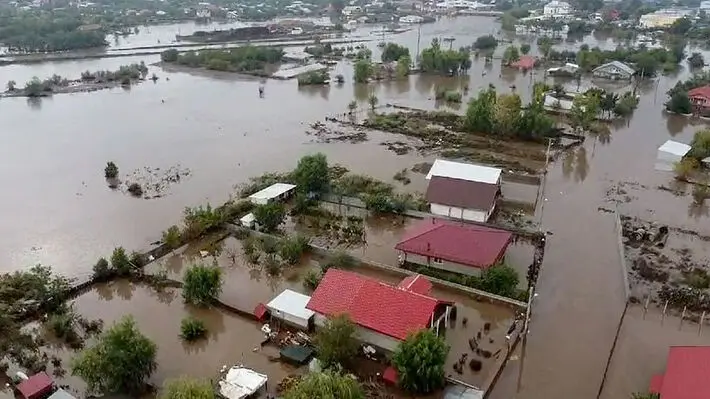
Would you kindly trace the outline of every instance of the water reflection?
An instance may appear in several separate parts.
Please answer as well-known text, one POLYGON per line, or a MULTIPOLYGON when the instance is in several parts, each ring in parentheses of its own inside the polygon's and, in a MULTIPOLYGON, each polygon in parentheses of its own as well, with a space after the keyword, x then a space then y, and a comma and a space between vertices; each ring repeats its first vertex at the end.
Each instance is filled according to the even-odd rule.
POLYGON ((326 100, 328 100, 329 95, 330 91, 330 85, 309 85, 303 86, 299 85, 298 88, 299 93, 304 94, 310 97, 314 97, 318 96, 326 100))
POLYGON ((360 102, 366 102, 370 94, 370 90, 371 90, 368 84, 360 83, 355 83, 353 86, 354 93, 353 93, 355 100, 356 100, 360 102))
POLYGON ((42 101, 43 101, 41 97, 28 97, 26 101, 30 109, 38 111, 41 110, 42 106, 42 101))
POLYGON ((586 147, 581 146, 574 150, 566 152, 563 156, 562 168, 563 176, 568 180, 573 177, 575 182, 583 182, 588 175, 589 167, 586 147))
POLYGON ((423 74, 419 74, 415 81, 415 88, 419 94, 426 97, 430 97, 436 83, 432 76, 423 74))
POLYGON ((699 202, 692 200, 691 201, 688 207, 688 216, 696 220, 710 215, 710 210, 707 204, 707 201, 699 202))
POLYGON ((673 137, 683 132, 683 131, 689 124, 689 120, 686 116, 664 113, 664 117, 666 118, 666 128, 669 133, 673 137))

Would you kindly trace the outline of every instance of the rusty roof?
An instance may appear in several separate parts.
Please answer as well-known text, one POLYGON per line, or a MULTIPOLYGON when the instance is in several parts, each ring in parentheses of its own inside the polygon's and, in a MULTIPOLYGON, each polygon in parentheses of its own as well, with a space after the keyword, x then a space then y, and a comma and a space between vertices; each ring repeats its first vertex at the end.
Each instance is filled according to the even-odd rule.
POLYGON ((431 203, 453 206, 466 209, 489 210, 494 206, 499 189, 498 185, 437 176, 433 176, 430 180, 426 194, 426 200, 431 203))

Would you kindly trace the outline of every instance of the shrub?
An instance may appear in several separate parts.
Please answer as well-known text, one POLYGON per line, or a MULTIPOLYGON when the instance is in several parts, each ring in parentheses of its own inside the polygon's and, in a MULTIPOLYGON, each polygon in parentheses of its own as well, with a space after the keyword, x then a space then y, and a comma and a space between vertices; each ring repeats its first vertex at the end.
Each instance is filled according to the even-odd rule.
POLYGON ((322 272, 324 273, 332 267, 340 269, 350 269, 354 268, 358 264, 357 259, 352 256, 346 252, 342 251, 337 251, 329 256, 325 262, 321 266, 322 272))
POLYGON ((179 247, 181 243, 181 233, 179 228, 175 225, 168 227, 168 229, 162 233, 162 239, 163 243, 167 245, 171 250, 179 247))
POLYGON ((286 212, 284 205, 278 202, 272 202, 270 203, 256 206, 253 212, 256 222, 264 232, 275 232, 278 228, 285 220, 286 212))
POLYGON ((97 280, 103 281, 109 279, 113 275, 115 271, 111 267, 106 259, 102 257, 97 262, 93 267, 93 278, 97 280))
POLYGON ((104 170, 106 179, 107 178, 117 178, 119 173, 118 167, 117 166, 114 162, 110 161, 108 161, 106 166, 104 170))
POLYGON ((694 158, 684 158, 679 162, 674 165, 674 170, 677 179, 682 180, 686 180, 692 176, 695 171, 699 168, 699 162, 694 158))
POLYGON ((400 343, 393 356, 392 361, 397 371, 400 385, 408 391, 420 393, 428 393, 443 387, 445 383, 445 373, 444 366, 449 349, 443 339, 430 330, 423 330, 408 336, 406 340, 400 343))
POLYGON ((183 340, 191 342, 206 337, 207 330, 204 324, 201 320, 191 317, 185 317, 181 322, 181 331, 180 336, 183 340))
POLYGON ((275 237, 269 236, 262 236, 259 240, 259 245, 262 251, 267 254, 274 254, 278 251, 279 247, 279 243, 275 237))
POLYGON ((183 297, 186 303, 204 306, 212 303, 219 295, 222 289, 222 280, 221 271, 217 266, 194 265, 187 269, 184 276, 183 293, 183 297))
POLYGON ((142 186, 138 183, 134 183, 136 182, 130 184, 128 188, 128 192, 132 194, 134 196, 139 197, 143 195, 143 191, 142 186))
POLYGON ((281 273, 282 267, 281 263, 278 260, 273 254, 269 254, 271 255, 267 255, 264 264, 265 269, 268 275, 273 276, 279 275, 281 273))
POLYGON ((123 276, 128 276, 131 272, 132 268, 129 257, 128 257, 124 248, 122 247, 118 247, 114 249, 111 258, 111 264, 112 268, 118 275, 123 276))
POLYGON ((311 290, 315 290, 320 283, 323 275, 320 271, 316 270, 310 270, 304 275, 303 284, 305 288, 311 290))
POLYGON ((281 240, 279 247, 279 252, 282 259, 289 264, 293 265, 297 263, 303 254, 308 248, 309 239, 301 235, 298 235, 281 240))

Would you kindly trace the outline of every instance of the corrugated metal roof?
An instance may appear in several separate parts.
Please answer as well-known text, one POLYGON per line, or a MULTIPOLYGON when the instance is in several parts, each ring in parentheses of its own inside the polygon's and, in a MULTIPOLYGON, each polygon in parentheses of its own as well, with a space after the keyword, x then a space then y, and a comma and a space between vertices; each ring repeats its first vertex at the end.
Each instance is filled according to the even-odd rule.
POLYGON ((593 72, 597 72, 596 71, 605 69, 606 67, 613 66, 629 74, 633 75, 636 72, 633 68, 626 64, 622 62, 615 60, 601 65, 593 70, 593 72))
POLYGON ((270 199, 275 198, 287 192, 296 188, 296 185, 283 183, 276 183, 256 193, 249 196, 249 199, 270 199))
POLYGON ((668 140, 660 147, 659 147, 658 151, 665 152, 682 157, 686 155, 691 149, 691 146, 683 143, 677 142, 672 140, 668 140))
POLYGON ((298 317, 302 319, 308 319, 314 315, 314 311, 306 308, 306 306, 312 297, 290 290, 286 289, 275 298, 265 305, 271 312, 279 312, 298 317))
POLYGON ((498 184, 502 171, 501 169, 492 167, 466 163, 437 159, 426 177, 427 181, 433 176, 447 177, 490 184, 498 184))

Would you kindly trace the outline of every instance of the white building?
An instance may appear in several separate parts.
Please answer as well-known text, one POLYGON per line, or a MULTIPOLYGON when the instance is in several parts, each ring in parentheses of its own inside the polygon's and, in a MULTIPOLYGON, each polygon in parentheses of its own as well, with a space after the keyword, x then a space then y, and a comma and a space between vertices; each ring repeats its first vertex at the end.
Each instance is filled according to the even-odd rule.
POLYGON ((655 170, 666 171, 673 171, 676 164, 681 161, 686 154, 691 150, 691 146, 689 145, 671 140, 668 140, 658 149, 655 170))
POLYGON ((451 218, 482 222, 488 221, 494 211, 500 192, 501 176, 502 170, 498 168, 443 160, 436 160, 427 176, 429 183, 425 197, 430 204, 430 213, 451 218))
POLYGON ((310 329, 314 314, 312 310, 307 309, 306 306, 312 297, 290 290, 286 289, 275 298, 265 305, 269 311, 272 318, 276 318, 294 326, 306 330, 310 329))
POLYGON ((414 15, 407 15, 409 16, 404 16, 399 18, 399 22, 403 24, 418 24, 423 22, 424 18, 420 16, 414 15))
POLYGON ((292 194, 296 187, 296 185, 281 183, 276 183, 248 197, 249 200, 254 203, 260 205, 266 204, 274 201, 278 201, 286 199, 292 194))
POLYGON ((652 29, 668 27, 669 26, 679 19, 686 17, 690 17, 691 12, 690 10, 670 9, 663 9, 651 13, 642 15, 639 19, 639 27, 646 29, 652 29))
POLYGON ((546 4, 543 8, 543 14, 546 16, 551 17, 566 16, 572 13, 572 8, 568 2, 554 0, 546 4))

